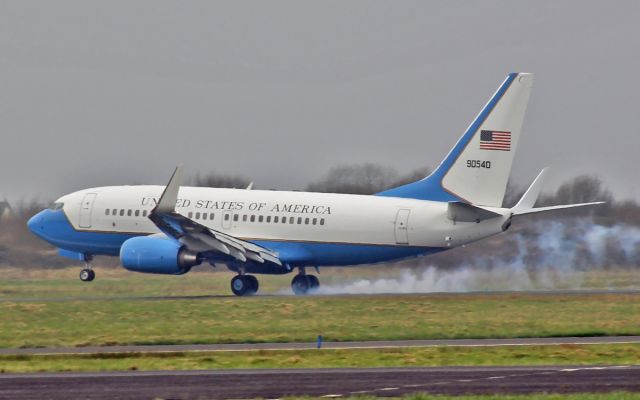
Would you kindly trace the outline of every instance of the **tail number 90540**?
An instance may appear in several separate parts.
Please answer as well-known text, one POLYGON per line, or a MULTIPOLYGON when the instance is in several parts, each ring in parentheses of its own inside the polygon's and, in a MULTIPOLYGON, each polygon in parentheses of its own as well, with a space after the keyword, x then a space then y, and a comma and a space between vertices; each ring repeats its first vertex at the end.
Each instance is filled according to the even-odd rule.
POLYGON ((491 167, 491 161, 473 160, 467 160, 465 165, 469 168, 481 168, 490 169, 491 167))

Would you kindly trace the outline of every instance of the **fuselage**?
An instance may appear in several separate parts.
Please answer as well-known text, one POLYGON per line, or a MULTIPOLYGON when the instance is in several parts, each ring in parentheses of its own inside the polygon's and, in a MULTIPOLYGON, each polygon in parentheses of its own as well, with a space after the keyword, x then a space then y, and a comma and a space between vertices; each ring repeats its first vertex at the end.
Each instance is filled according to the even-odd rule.
MULTIPOLYGON (((176 205, 177 212, 207 227, 269 248, 279 253, 293 266, 353 265, 382 262, 437 252, 475 241, 500 232, 511 214, 506 209, 496 209, 504 217, 475 222, 455 222, 447 217, 447 203, 392 197, 301 192, 181 187, 176 205)), ((86 189, 61 197, 53 208, 40 212, 29 224, 30 228, 41 237, 64 251, 87 255, 118 255, 121 246, 128 238, 161 233, 147 216, 156 205, 164 186, 117 186, 86 189)))

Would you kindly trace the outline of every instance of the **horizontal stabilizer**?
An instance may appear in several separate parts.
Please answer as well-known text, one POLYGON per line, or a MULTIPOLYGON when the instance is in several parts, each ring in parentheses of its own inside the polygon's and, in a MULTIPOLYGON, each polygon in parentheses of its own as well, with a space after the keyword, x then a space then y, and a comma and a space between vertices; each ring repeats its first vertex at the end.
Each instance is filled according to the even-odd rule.
POLYGON ((594 202, 574 204, 543 207, 533 208, 541 192, 543 181, 548 169, 549 168, 544 168, 538 175, 522 197, 516 205, 511 210, 513 216, 521 215, 565 209, 603 204, 605 202, 594 202))
POLYGON ((477 222, 498 217, 502 215, 484 208, 461 202, 449 202, 448 205, 447 215, 450 220, 461 222, 477 222))
POLYGON ((577 204, 561 205, 545 207, 533 208, 522 208, 517 210, 513 209, 512 210, 514 216, 521 215, 559 210, 579 207, 592 206, 606 203, 601 201, 599 202, 579 203, 577 204))

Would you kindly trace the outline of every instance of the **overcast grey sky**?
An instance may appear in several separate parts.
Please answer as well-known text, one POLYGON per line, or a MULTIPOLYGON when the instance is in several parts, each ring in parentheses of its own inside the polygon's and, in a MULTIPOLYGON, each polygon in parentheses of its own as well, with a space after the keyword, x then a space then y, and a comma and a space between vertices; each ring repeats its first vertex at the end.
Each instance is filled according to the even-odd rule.
POLYGON ((537 77, 513 171, 516 180, 525 184, 544 166, 552 166, 550 190, 561 180, 582 173, 598 173, 618 196, 640 198, 637 185, 640 101, 640 2, 636 1, 293 1, 164 2, 158 1, 0 1, 0 196, 52 198, 83 187, 132 183, 165 183, 176 163, 184 161, 188 173, 213 171, 245 175, 261 187, 299 189, 337 164, 371 162, 392 166, 400 172, 438 164, 509 71, 535 72, 537 77))

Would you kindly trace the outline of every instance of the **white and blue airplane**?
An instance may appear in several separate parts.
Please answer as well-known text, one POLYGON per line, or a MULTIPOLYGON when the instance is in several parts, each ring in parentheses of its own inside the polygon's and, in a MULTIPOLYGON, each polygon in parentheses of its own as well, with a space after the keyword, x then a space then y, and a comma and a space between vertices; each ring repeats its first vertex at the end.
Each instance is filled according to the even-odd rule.
POLYGON ((545 172, 544 168, 514 208, 503 208, 502 204, 534 77, 528 73, 510 73, 439 166, 432 174, 418 181, 371 195, 361 195, 191 187, 181 187, 182 166, 178 166, 166 186, 123 186, 91 188, 65 195, 29 220, 28 225, 31 231, 59 249, 59 254, 86 262, 79 279, 90 282, 95 276, 90 263, 96 255, 119 256, 123 268, 137 272, 179 275, 202 263, 222 264, 237 273, 231 281, 231 290, 238 296, 253 294, 258 291, 258 280, 253 274, 283 274, 298 270, 291 283, 294 293, 303 294, 319 286, 319 278, 304 271, 306 267, 345 266, 377 263, 436 253, 479 240, 506 231, 514 218, 531 213, 598 204, 600 202, 534 208, 545 172))

